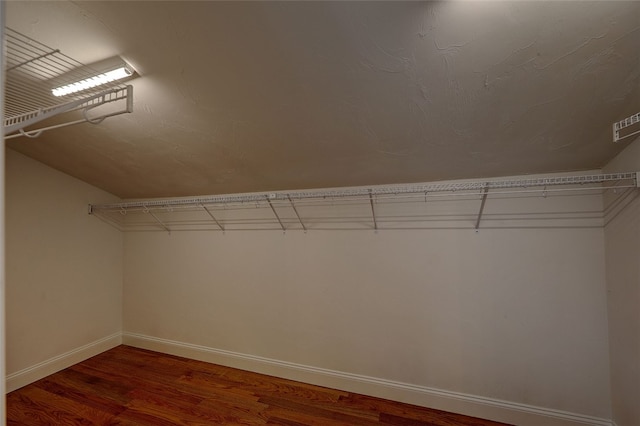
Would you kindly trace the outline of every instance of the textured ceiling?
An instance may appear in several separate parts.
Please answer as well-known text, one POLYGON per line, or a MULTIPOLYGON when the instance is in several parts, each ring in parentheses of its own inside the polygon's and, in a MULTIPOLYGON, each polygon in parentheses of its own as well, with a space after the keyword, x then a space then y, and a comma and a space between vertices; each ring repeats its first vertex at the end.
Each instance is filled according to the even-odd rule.
POLYGON ((85 63, 119 55, 136 67, 134 113, 108 119, 98 125, 84 124, 46 132, 37 139, 17 138, 8 142, 9 147, 124 198, 192 195, 413 182, 600 168, 629 142, 612 144, 611 124, 640 111, 640 2, 254 2, 169 2, 135 1, 43 2, 6 2, 6 25, 85 63))

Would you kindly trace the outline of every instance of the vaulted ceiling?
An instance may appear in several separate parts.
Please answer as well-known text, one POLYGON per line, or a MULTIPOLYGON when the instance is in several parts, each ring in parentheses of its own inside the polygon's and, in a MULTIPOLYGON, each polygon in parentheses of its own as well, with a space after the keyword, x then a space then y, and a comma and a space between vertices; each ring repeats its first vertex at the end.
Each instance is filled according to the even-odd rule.
POLYGON ((83 124, 49 131, 34 139, 22 137, 8 141, 8 147, 124 198, 176 196, 399 183, 593 169, 601 167, 629 142, 612 143, 612 123, 640 111, 640 2, 447 1, 439 2, 318 2, 16 1, 6 3, 6 25, 86 64, 119 55, 135 68, 133 113, 110 118, 97 125, 83 124))

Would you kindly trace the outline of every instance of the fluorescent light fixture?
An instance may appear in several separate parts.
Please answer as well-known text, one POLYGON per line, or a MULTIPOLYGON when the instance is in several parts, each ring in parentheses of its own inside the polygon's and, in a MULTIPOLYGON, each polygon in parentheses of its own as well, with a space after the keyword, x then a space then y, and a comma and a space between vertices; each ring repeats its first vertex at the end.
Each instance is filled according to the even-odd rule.
POLYGON ((118 80, 131 76, 133 74, 131 70, 125 66, 120 67, 112 70, 86 79, 52 89, 52 94, 55 96, 63 96, 84 90, 118 80))

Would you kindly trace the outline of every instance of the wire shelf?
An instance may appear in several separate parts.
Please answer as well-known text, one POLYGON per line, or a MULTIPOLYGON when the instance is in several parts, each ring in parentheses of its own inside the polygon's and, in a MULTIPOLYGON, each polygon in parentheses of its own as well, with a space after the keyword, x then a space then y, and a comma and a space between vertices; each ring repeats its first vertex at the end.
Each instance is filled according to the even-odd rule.
POLYGON ((52 94, 52 88, 97 75, 98 71, 64 54, 59 49, 54 49, 9 28, 5 28, 6 51, 5 56, 5 115, 2 120, 7 138, 22 136, 37 136, 42 131, 83 122, 96 123, 107 117, 133 111, 132 87, 110 82, 97 89, 83 91, 61 97, 57 97, 52 94), (74 111, 83 111, 82 119, 70 119, 66 114, 53 125, 45 128, 24 131, 26 128, 41 122, 74 111), (119 100, 123 105, 121 109, 90 118, 85 112, 119 100))
POLYGON ((628 117, 613 124, 613 141, 616 142, 634 135, 640 134, 640 112, 628 117), (628 128, 632 128, 624 132, 621 131, 628 128))
POLYGON ((638 172, 479 181, 461 181, 300 191, 285 191, 126 201, 112 204, 90 205, 89 212, 123 231, 250 230, 313 230, 358 229, 371 230, 394 229, 465 229, 523 227, 601 227, 613 215, 626 205, 623 201, 638 193, 638 172), (604 208, 603 195, 606 191, 614 195, 604 208))

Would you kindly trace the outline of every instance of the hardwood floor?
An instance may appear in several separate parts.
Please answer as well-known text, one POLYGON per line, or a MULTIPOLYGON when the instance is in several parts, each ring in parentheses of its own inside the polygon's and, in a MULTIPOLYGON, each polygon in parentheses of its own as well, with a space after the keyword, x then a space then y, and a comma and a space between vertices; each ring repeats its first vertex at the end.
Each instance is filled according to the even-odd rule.
POLYGON ((496 426, 504 424, 306 384, 126 346, 120 346, 13 392, 7 394, 7 425, 281 425, 285 426, 322 425, 350 426, 363 425, 438 426, 496 426))

